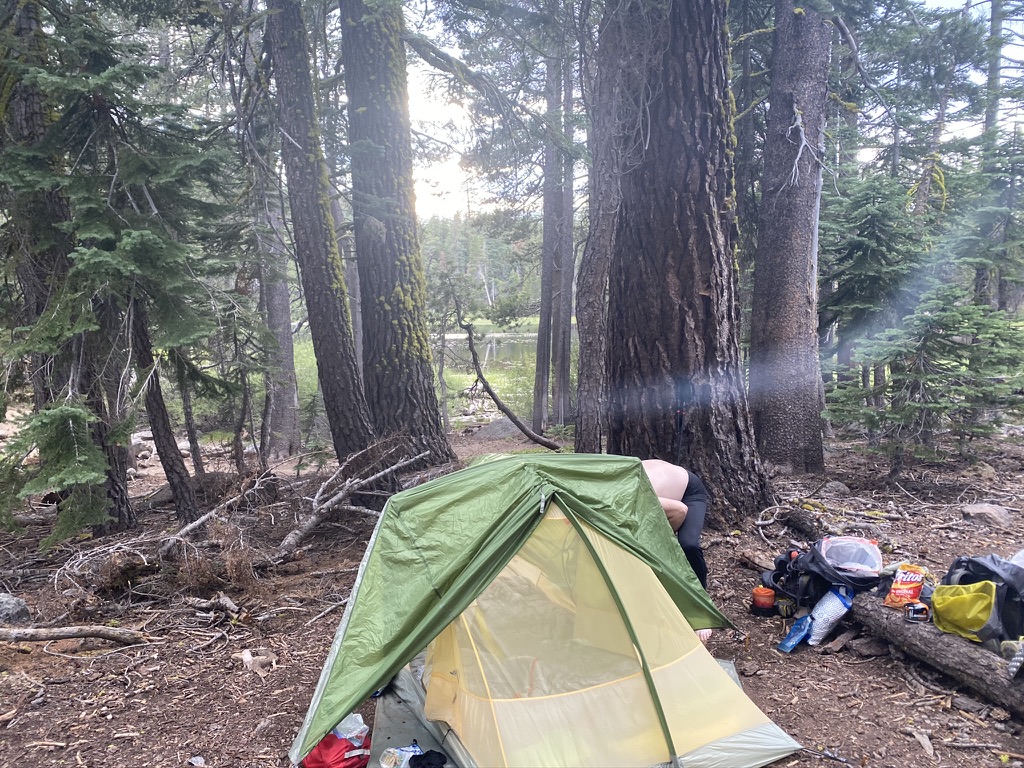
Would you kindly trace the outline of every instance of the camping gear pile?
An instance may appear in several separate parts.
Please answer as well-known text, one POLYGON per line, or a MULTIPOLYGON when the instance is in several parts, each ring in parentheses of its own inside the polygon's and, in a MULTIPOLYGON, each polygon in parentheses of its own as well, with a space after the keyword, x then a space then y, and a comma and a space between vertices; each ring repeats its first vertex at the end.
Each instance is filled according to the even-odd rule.
MULTIPOLYGON (((296 765, 348 714, 378 688, 395 689, 458 766, 622 766, 685 765, 689 768, 758 768, 801 748, 757 708, 730 674, 707 652, 693 630, 730 626, 701 587, 669 529, 666 517, 637 459, 605 455, 524 455, 489 460, 391 497, 372 536, 341 623, 304 722, 289 755, 296 765), (422 679, 407 665, 424 649, 422 679)), ((376 725, 373 754, 385 744, 376 725)))
POLYGON ((882 566, 882 556, 875 542, 857 537, 826 537, 816 542, 807 552, 793 548, 776 558, 774 569, 763 573, 761 585, 774 591, 779 613, 785 616, 796 615, 796 621, 777 649, 789 654, 805 639, 809 645, 818 645, 850 609, 854 594, 877 587, 882 566))
POLYGON ((762 586, 774 590, 777 614, 796 617, 794 623, 778 647, 782 652, 791 653, 804 639, 812 646, 822 641, 851 607, 855 593, 877 588, 886 606, 903 611, 906 621, 917 623, 933 622, 938 629, 983 644, 1008 660, 1008 673, 1012 679, 1024 673, 1024 549, 1009 560, 994 554, 956 558, 938 584, 925 566, 900 561, 883 569, 881 555, 874 542, 856 537, 824 537, 807 551, 791 549, 777 557, 774 569, 763 573, 762 586))

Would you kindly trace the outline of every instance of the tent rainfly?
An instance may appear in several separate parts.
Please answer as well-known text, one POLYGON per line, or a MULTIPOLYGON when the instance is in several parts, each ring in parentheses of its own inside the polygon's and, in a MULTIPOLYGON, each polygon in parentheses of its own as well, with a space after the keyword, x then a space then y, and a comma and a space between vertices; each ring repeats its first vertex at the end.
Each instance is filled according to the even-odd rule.
POLYGON ((296 765, 342 719, 425 649, 425 718, 441 723, 448 745, 457 740, 462 761, 481 766, 684 766, 688 768, 757 768, 801 748, 762 713, 697 640, 694 629, 729 626, 691 572, 638 459, 612 456, 526 454, 494 458, 391 497, 371 538, 343 618, 290 757, 296 765))

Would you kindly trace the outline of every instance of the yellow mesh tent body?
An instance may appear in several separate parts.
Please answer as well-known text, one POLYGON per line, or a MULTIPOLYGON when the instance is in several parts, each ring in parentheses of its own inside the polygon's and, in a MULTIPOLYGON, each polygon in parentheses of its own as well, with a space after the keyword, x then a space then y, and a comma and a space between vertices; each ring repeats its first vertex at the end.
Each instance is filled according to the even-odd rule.
POLYGON ((704 648, 650 568, 593 529, 571 521, 553 503, 531 537, 473 603, 428 646, 424 679, 427 717, 450 725, 479 766, 648 766, 669 763, 679 755, 684 766, 750 766, 766 764, 800 747, 767 719, 704 648))

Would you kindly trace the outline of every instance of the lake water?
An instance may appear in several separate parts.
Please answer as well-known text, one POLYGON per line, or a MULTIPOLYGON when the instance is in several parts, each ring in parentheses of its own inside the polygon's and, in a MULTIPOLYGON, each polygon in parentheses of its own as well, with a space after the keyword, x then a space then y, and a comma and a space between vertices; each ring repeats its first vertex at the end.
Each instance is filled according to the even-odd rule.
MULTIPOLYGON (((476 350, 483 368, 499 364, 514 367, 521 365, 533 367, 535 363, 537 340, 537 334, 520 334, 496 333, 487 335, 484 339, 475 341, 476 350)), ((467 365, 471 365, 467 342, 464 334, 447 336, 446 343, 449 349, 466 361, 467 365)))

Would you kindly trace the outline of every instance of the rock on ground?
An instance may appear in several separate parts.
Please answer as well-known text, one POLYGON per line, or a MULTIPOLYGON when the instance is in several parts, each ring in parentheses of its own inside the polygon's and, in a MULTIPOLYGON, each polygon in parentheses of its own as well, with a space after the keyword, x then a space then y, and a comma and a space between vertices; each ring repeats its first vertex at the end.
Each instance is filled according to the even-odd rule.
POLYGON ((23 600, 12 595, 4 593, 0 593, 0 625, 4 625, 27 624, 31 622, 31 616, 27 603, 23 600))

